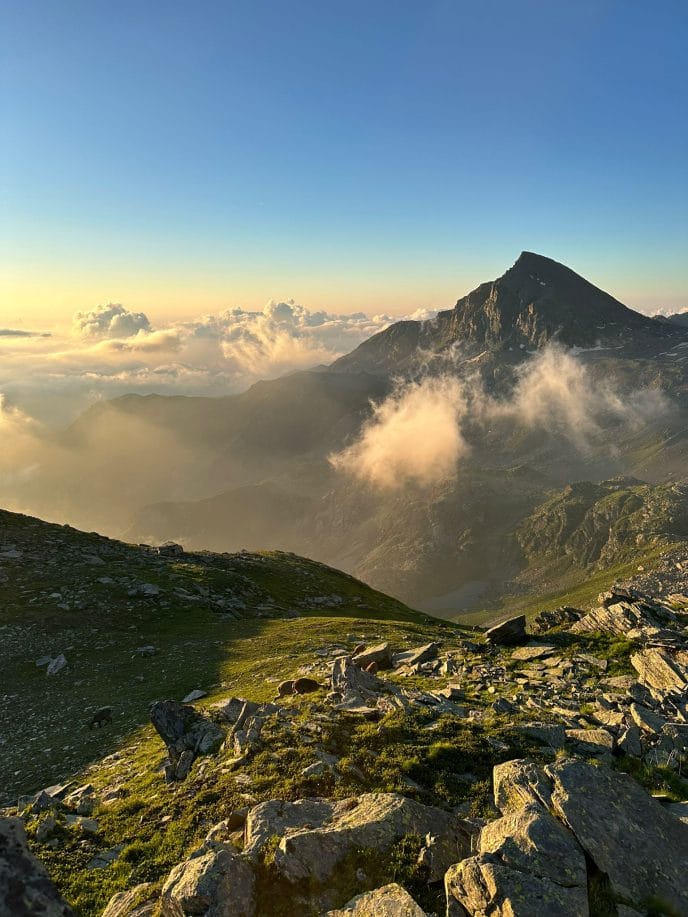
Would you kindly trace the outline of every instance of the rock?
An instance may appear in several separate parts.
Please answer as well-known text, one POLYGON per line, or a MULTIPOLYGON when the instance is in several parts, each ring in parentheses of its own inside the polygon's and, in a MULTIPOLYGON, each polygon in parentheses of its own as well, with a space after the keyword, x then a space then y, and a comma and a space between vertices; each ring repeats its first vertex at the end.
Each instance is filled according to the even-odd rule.
POLYGON ((275 866, 282 876, 293 883, 304 879, 327 890, 340 865, 349 855, 363 848, 373 848, 382 855, 407 834, 425 835, 430 834, 444 839, 444 857, 438 855, 433 862, 433 870, 428 881, 439 880, 450 864, 470 851, 470 835, 464 824, 456 817, 439 809, 421 804, 394 793, 368 793, 357 798, 338 801, 326 822, 317 827, 299 829, 282 837, 274 856, 275 866))
POLYGON ((334 800, 319 798, 305 798, 293 802, 281 800, 270 800, 259 804, 250 810, 246 819, 244 854, 251 859, 257 858, 265 845, 272 837, 282 836, 291 831, 308 826, 315 826, 324 824, 332 817, 336 804, 334 800))
POLYGON ((54 831, 57 826, 57 822, 56 818, 53 814, 49 814, 40 821, 36 831, 36 840, 39 844, 43 844, 50 836, 54 831))
POLYGON ((329 911, 325 917, 426 917, 426 912, 421 909, 405 889, 394 882, 381 888, 358 895, 340 909, 329 911))
POLYGON ((160 900, 162 917, 183 917, 187 915, 203 915, 207 917, 254 917, 256 910, 255 876, 249 863, 231 847, 226 845, 203 847, 187 860, 174 868, 163 886, 160 900))
POLYGON ((392 653, 389 643, 385 642, 366 649, 354 655, 353 660, 356 666, 364 670, 371 662, 376 662, 379 669, 383 669, 390 668, 392 664, 392 653))
POLYGON ((242 698, 232 697, 228 699, 212 705, 211 709, 222 720, 230 724, 235 724, 241 715, 248 716, 253 715, 261 705, 256 702, 248 701, 242 698))
POLYGON ((640 740, 640 729, 635 725, 630 725, 619 736, 617 743, 617 748, 626 754, 641 758, 642 752, 642 748, 640 740))
POLYGON ((556 749, 564 748, 566 739, 566 731, 563 725, 554 723, 535 723, 520 724, 517 728, 518 731, 542 743, 556 749))
POLYGON ((551 814, 538 804, 530 803, 518 811, 513 811, 483 828, 478 839, 478 854, 451 867, 444 878, 447 897, 457 900, 469 914, 498 915, 505 917, 583 917, 588 914, 586 862, 583 852, 573 837, 551 814))
POLYGON ((51 676, 57 674, 67 665, 67 660, 64 654, 60 654, 50 662, 46 670, 46 675, 51 676))
POLYGON ((578 609, 566 605, 551 611, 543 611, 536 616, 532 624, 532 629, 533 633, 538 634, 544 633, 554 628, 567 624, 571 624, 583 617, 585 613, 578 609))
POLYGON ((653 899, 660 900, 680 914, 688 913, 688 885, 685 880, 685 865, 688 860, 688 827, 669 813, 630 777, 602 766, 598 767, 572 759, 546 766, 545 770, 553 782, 552 805, 555 812, 569 827, 582 847, 598 868, 607 875, 614 895, 638 905, 653 899))
POLYGON ((567 740, 575 743, 583 753, 602 755, 612 753, 614 746, 614 736, 606 730, 601 728, 595 729, 569 729, 565 730, 567 740))
POLYGON ((654 648, 641 651, 631 656, 631 663, 638 673, 640 682, 654 691, 665 692, 683 692, 688 685, 688 651, 671 654, 668 650, 654 648))
POLYGON ((190 692, 182 699, 182 703, 185 704, 191 703, 206 696, 207 696, 207 692, 199 689, 195 689, 190 692))
POLYGON ((439 644, 432 642, 406 652, 394 654, 392 662, 394 666, 405 665, 412 666, 419 665, 437 658, 439 650, 439 644))
POLYGON ((488 629, 485 634, 486 642, 491 645, 499 645, 508 646, 517 644, 523 642, 527 639, 526 630, 526 620, 525 615, 519 615, 498 624, 488 629))
POLYGON ((158 555, 172 557, 184 554, 184 550, 183 546, 172 541, 166 541, 155 549, 158 555))
POLYGON ((122 843, 111 848, 100 851, 86 864, 86 869, 89 870, 106 868, 112 865, 119 857, 124 847, 122 843))
POLYGON ((633 703, 630 707, 630 712, 634 722, 641 730, 651 734, 660 733, 666 724, 666 720, 661 716, 650 709, 639 704, 633 703))
POLYGON ((167 746, 171 767, 169 772, 173 779, 184 779, 178 775, 183 771, 188 774, 188 768, 195 757, 217 751, 224 740, 225 735, 222 729, 209 719, 198 712, 192 707, 183 705, 171 700, 157 702, 151 707, 150 718, 156 730, 167 746), (190 758, 185 752, 192 753, 190 758))
POLYGON ((551 645, 528 644, 528 645, 515 649, 511 655, 511 660, 522 661, 529 661, 541 658, 549 655, 554 652, 555 647, 551 645))
POLYGON ((526 759, 516 759, 494 766, 493 772, 494 801, 498 809, 504 814, 521 810, 527 805, 542 804, 545 808, 549 808, 551 797, 551 784, 543 772, 533 761, 526 759))
POLYGON ((36 660, 35 665, 38 667, 42 667, 48 665, 52 662, 53 657, 45 655, 36 660))
POLYGON ((152 917, 156 906, 157 894, 153 883, 143 883, 123 892, 116 893, 109 901, 101 917, 152 917))
POLYGON ((383 687, 383 682, 376 676, 365 672, 356 665, 350 656, 342 656, 335 659, 331 679, 333 700, 340 709, 359 708, 369 705, 374 708, 377 704, 378 696, 383 687))
POLYGON ((45 868, 33 855, 29 849, 22 820, 18 818, 0 818, 0 914, 10 917, 33 917, 37 915, 44 917, 73 917, 73 911, 62 898, 51 881, 45 868))

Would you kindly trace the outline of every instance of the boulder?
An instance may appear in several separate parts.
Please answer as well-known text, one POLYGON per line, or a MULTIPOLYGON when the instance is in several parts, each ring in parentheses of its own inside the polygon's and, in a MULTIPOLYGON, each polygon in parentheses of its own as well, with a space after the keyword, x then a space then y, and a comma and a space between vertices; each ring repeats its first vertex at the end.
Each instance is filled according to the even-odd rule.
POLYGON ((123 892, 116 893, 109 901, 101 917, 152 917, 156 906, 157 894, 154 883, 143 883, 123 892))
POLYGON ((685 870, 688 859, 688 827, 666 810, 629 776, 573 759, 546 766, 545 771, 553 782, 552 802, 553 810, 569 827, 581 846, 599 869, 608 876, 612 892, 620 898, 639 904, 655 899, 663 902, 678 914, 688 913, 688 887, 685 870))
POLYGON ((274 862, 279 873, 290 882, 305 880, 314 885, 323 887, 330 884, 341 863, 352 853, 369 848, 383 855, 406 835, 431 835, 443 839, 443 855, 438 850, 433 859, 433 869, 428 878, 432 881, 441 879, 449 865, 470 852, 470 832, 464 823, 455 816, 437 808, 424 805, 395 793, 368 793, 357 798, 338 801, 327 821, 316 828, 302 828, 283 836, 275 852, 274 862))
POLYGON ((526 641, 527 637, 526 630, 526 620, 525 615, 520 615, 502 622, 488 629, 485 634, 486 642, 492 645, 505 645, 503 646, 516 645, 526 641))
POLYGON ((43 866, 29 850, 22 819, 17 818, 0 818, 0 914, 10 917, 33 917, 37 915, 44 917, 72 917, 73 912, 57 891, 43 866))
POLYGON ((171 779, 184 779, 195 757, 217 751, 226 737, 224 731, 212 721, 189 706, 170 700, 156 702, 151 708, 150 717, 156 730, 166 744, 171 765, 167 773, 171 779))
POLYGON ((403 665, 413 666, 422 664, 433 660, 437 658, 439 650, 439 643, 432 642, 402 653, 394 654, 393 661, 394 666, 403 665))
POLYGON ((634 703, 630 707, 630 713, 635 724, 642 730, 650 734, 660 733, 666 724, 666 720, 661 716, 647 707, 634 703))
POLYGON ((258 804, 250 810, 246 818, 244 854, 251 859, 256 859, 270 838, 283 835, 308 826, 317 827, 329 822, 337 805, 334 800, 319 798, 305 798, 294 801, 271 800, 258 804))
POLYGON ((358 895, 340 909, 329 911, 325 917, 426 917, 426 912, 421 909, 405 889, 396 883, 392 883, 375 890, 358 895))
POLYGON ((60 654, 50 662, 46 670, 46 675, 51 676, 57 674, 67 665, 67 660, 64 654, 60 654))
POLYGON ((536 616, 532 623, 532 632, 536 634, 541 634, 561 625, 573 623, 583 617, 585 613, 578 609, 567 606, 563 606, 550 611, 542 611, 536 616))
POLYGON ((493 767, 493 788, 495 805, 504 814, 521 810, 526 806, 541 803, 548 809, 551 801, 551 784, 543 772, 533 761, 526 759, 518 759, 502 763, 493 767))
POLYGON ((377 705, 378 697, 384 686, 383 681, 373 674, 365 672, 357 666, 352 658, 347 656, 341 656, 335 659, 331 678, 332 698, 337 706, 342 709, 354 709, 377 705))
POLYGON ((392 663, 392 652, 389 643, 384 642, 375 646, 363 650, 354 655, 353 661, 359 668, 364 669, 373 662, 377 663, 379 669, 390 668, 392 663))
POLYGON ((631 663, 638 673, 640 682, 651 689, 653 693, 682 692, 688 685, 688 651, 672 653, 665 649, 654 648, 641 651, 631 656, 631 663))
POLYGON ((445 887, 448 899, 453 898, 461 904, 469 914, 502 915, 506 917, 584 917, 588 914, 586 862, 583 852, 571 834, 548 812, 538 804, 528 804, 519 811, 512 812, 484 827, 478 841, 479 854, 453 866, 445 875, 445 887))
POLYGON ((250 864, 231 847, 224 845, 203 846, 186 861, 175 867, 168 877, 162 889, 160 903, 161 917, 185 917, 189 915, 202 915, 206 917, 253 917, 256 913, 256 880, 250 864))

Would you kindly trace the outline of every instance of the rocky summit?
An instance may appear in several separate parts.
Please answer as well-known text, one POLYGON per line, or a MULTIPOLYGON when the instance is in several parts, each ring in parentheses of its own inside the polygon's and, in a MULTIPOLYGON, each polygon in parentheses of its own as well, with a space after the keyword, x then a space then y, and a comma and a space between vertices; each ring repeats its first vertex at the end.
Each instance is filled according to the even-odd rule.
POLYGON ((190 555, 173 545, 155 552, 8 515, 14 541, 3 546, 3 601, 18 614, 3 648, 14 694, 3 699, 25 715, 28 697, 53 698, 51 720, 31 737, 9 718, 3 722, 4 807, 0 812, 0 914, 126 917, 259 917, 369 915, 396 917, 584 917, 688 914, 688 779, 688 596, 666 582, 668 567, 607 589, 586 607, 543 608, 484 629, 437 621, 297 558, 226 557, 190 555), (51 653, 34 644, 21 617, 38 604, 54 641, 51 653), (212 574, 212 588, 190 603, 191 574, 212 574), (108 693, 95 698, 88 668, 95 666, 108 693), (84 707, 70 734, 59 708, 73 709, 84 707), (113 646, 101 635, 121 614, 122 627, 113 646), (44 575, 51 578, 60 606, 51 611, 44 575), (288 572, 300 584, 296 593, 278 587, 288 572), (664 595, 643 591, 664 576, 664 595), (337 582, 340 594, 316 594, 337 582))

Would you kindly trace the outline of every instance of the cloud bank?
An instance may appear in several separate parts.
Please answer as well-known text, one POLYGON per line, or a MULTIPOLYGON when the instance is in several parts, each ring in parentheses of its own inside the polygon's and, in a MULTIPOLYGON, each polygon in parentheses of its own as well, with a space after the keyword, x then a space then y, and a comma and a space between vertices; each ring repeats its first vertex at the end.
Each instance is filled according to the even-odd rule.
POLYGON ((581 456, 600 446, 613 453, 615 447, 605 441, 610 426, 620 425, 628 432, 636 431, 666 413, 669 404, 661 391, 643 388, 622 394, 611 384, 594 381, 585 366, 569 352, 557 346, 549 346, 536 354, 519 368, 515 385, 507 396, 499 398, 487 393, 479 378, 460 379, 448 373, 411 383, 400 383, 394 393, 382 403, 374 406, 372 415, 353 444, 330 458, 331 464, 338 470, 372 486, 385 490, 399 489, 412 484, 428 487, 450 482, 458 476, 461 462, 469 455, 471 438, 482 438, 488 435, 506 437, 513 429, 542 430, 567 441, 581 456))
MULTIPOLYGON (((12 405, 55 426, 66 425, 93 402, 130 392, 171 394, 220 395, 242 391, 254 382, 332 362, 396 320, 387 315, 341 314, 310 310, 291 300, 268 302, 261 311, 236 309, 155 328, 145 313, 133 311, 120 304, 108 304, 74 315, 70 335, 38 336, 31 332, 0 331, 0 391, 12 405)), ((433 314, 423 310, 409 317, 424 318, 433 314)))

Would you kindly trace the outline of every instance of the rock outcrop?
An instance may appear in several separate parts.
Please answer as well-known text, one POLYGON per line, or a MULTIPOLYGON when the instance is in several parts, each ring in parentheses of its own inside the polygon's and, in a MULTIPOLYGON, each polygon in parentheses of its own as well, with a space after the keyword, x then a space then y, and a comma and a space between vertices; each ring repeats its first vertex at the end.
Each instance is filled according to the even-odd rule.
POLYGON ((196 711, 193 707, 184 705, 172 700, 157 701, 151 708, 150 717, 156 730, 166 744, 170 759, 165 772, 168 780, 181 780, 186 777, 195 758, 200 755, 211 754, 219 749, 225 737, 224 731, 211 720, 196 711))
POLYGON ((0 914, 10 917, 73 917, 74 913, 55 888, 44 867, 29 850, 23 823, 20 818, 0 818, 0 914))

